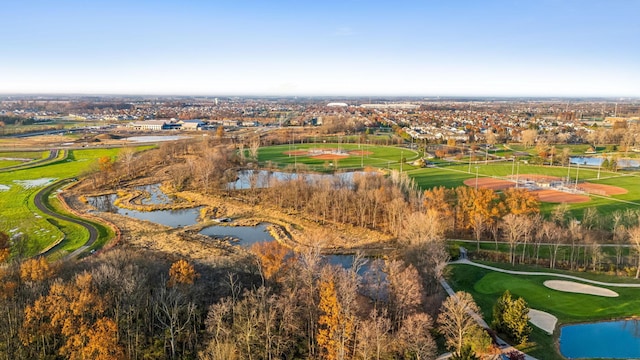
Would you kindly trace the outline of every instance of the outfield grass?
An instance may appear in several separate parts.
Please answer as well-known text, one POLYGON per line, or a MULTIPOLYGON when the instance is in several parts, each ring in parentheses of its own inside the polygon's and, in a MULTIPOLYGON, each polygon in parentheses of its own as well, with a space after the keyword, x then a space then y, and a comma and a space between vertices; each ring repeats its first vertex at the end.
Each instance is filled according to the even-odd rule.
MULTIPOLYGON (((640 289, 634 288, 610 288, 621 296, 613 298, 563 292, 550 289, 543 285, 544 281, 558 278, 551 276, 530 276, 505 274, 468 265, 456 264, 449 267, 451 274, 451 286, 457 291, 465 291, 470 292, 480 307, 484 318, 490 324, 492 320, 492 308, 497 299, 508 289, 514 296, 525 298, 531 308, 548 312, 557 317, 560 324, 621 318, 637 316, 640 305, 640 289)), ((540 359, 563 359, 559 354, 550 354, 550 349, 555 349, 555 337, 547 335, 541 331, 534 331, 531 336, 531 343, 521 349, 540 359)), ((617 278, 608 277, 612 282, 617 278)))
POLYGON ((46 219, 36 208, 33 203, 33 195, 49 183, 44 183, 37 186, 27 187, 14 182, 19 181, 45 179, 59 179, 76 177, 89 170, 96 164, 98 158, 105 156, 115 157, 120 149, 88 149, 70 151, 69 156, 65 159, 30 168, 13 171, 0 174, 0 184, 10 186, 9 190, 0 192, 0 230, 11 235, 19 233, 26 235, 29 243, 28 251, 30 256, 36 254, 57 239, 64 236, 65 230, 75 238, 86 239, 86 237, 65 224, 54 224, 46 219), (64 231, 60 230, 56 225, 61 225, 64 231))
MULTIPOLYGON (((311 169, 318 171, 325 171, 334 170, 337 162, 337 168, 343 170, 354 169, 358 169, 369 166, 379 168, 399 168, 400 158, 404 157, 405 161, 409 162, 419 157, 416 151, 408 149, 389 146, 383 146, 360 144, 319 143, 317 144, 304 144, 282 145, 260 148, 258 154, 258 161, 262 164, 269 162, 278 167, 281 168, 298 164, 305 164, 311 169), (284 153, 290 151, 314 149, 314 148, 337 149, 341 149, 347 151, 359 150, 372 153, 367 155, 352 155, 346 158, 337 160, 325 160, 317 159, 304 155, 289 155, 284 153)), ((403 168, 408 170, 414 168, 409 165, 403 163, 403 168)))
MULTIPOLYGON (((591 196, 591 202, 569 204, 569 209, 577 219, 581 219, 584 209, 595 206, 601 214, 609 214, 617 210, 628 208, 640 209, 640 176, 619 172, 620 173, 601 171, 598 179, 598 169, 580 167, 579 171, 576 166, 568 167, 531 165, 522 163, 517 167, 511 162, 499 162, 486 164, 482 161, 471 163, 471 172, 469 172, 469 163, 438 163, 439 168, 427 168, 409 172, 415 178, 417 183, 424 189, 440 186, 453 187, 463 185, 463 180, 475 177, 476 165, 478 172, 478 177, 506 177, 512 175, 521 175, 532 174, 549 175, 564 178, 569 174, 571 181, 575 181, 577 175, 579 181, 588 181, 593 183, 617 186, 628 190, 627 194, 609 196, 591 196)), ((558 204, 542 203, 541 209, 543 213, 548 214, 558 204)))

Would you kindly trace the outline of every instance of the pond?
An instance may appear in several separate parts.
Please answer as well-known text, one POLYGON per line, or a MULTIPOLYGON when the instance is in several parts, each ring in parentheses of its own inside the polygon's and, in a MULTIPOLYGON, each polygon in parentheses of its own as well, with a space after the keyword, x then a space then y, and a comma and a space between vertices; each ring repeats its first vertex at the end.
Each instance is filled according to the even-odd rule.
POLYGON ((267 242, 275 240, 268 231, 267 228, 270 224, 262 223, 255 226, 212 226, 201 229, 200 234, 217 237, 230 237, 237 238, 239 245, 248 247, 259 242, 267 242))
POLYGON ((259 170, 242 170, 237 173, 238 179, 234 182, 227 183, 228 189, 233 190, 250 189, 253 183, 255 188, 265 188, 269 186, 269 182, 273 179, 282 181, 287 180, 294 180, 301 177, 308 181, 319 181, 325 179, 333 181, 343 182, 349 184, 353 184, 354 175, 359 174, 366 174, 366 172, 359 171, 355 172, 347 172, 332 174, 291 173, 275 171, 259 170))
POLYGON ((166 135, 162 136, 158 135, 159 136, 137 136, 125 138, 124 140, 132 142, 137 142, 141 143, 150 142, 156 142, 171 141, 183 139, 187 138, 189 137, 177 135, 166 135))
MULTIPOLYGON (((600 157, 570 157, 570 164, 576 164, 590 166, 600 166, 604 160, 600 157)), ((620 168, 636 168, 640 167, 640 160, 632 159, 618 159, 617 163, 620 168)), ((611 158, 608 159, 611 160, 611 158)))
POLYGON ((621 320, 619 321, 612 321, 562 326, 560 330, 560 351, 562 355, 568 358, 596 358, 619 359, 640 359, 640 320, 621 320))
POLYGON ((144 220, 172 227, 195 225, 199 216, 200 207, 184 209, 171 210, 140 211, 121 208, 114 205, 113 204, 117 197, 116 193, 86 198, 88 203, 94 207, 99 211, 115 213, 131 217, 140 220, 144 220))
POLYGON ((162 205, 171 204, 174 202, 172 198, 165 194, 160 188, 160 184, 151 184, 149 185, 139 186, 135 189, 145 192, 149 194, 149 197, 142 198, 141 203, 144 205, 162 205))

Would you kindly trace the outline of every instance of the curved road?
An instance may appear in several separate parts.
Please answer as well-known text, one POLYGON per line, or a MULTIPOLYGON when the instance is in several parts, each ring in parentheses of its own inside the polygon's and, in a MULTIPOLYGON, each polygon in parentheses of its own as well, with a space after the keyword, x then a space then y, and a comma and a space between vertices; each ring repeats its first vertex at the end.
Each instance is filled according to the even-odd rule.
POLYGON ((47 158, 32 161, 22 164, 7 167, 0 169, 0 172, 4 172, 20 170, 26 169, 37 166, 43 163, 51 161, 57 158, 59 151, 58 149, 51 149, 47 158))
MULTIPOLYGON (((67 258, 75 257, 90 247, 98 238, 98 229, 92 224, 79 219, 74 218, 54 212, 44 205, 44 195, 49 193, 53 189, 58 187, 67 182, 70 182, 70 179, 66 179, 52 184, 42 189, 36 193, 34 200, 35 206, 41 211, 48 216, 70 222, 81 226, 88 230, 89 234, 89 238, 84 245, 67 255, 67 258)), ((47 255, 57 250, 62 243, 59 243, 46 251, 41 255, 47 255)))
POLYGON ((604 286, 613 287, 617 287, 640 288, 640 283, 610 283, 597 281, 583 278, 575 276, 555 273, 543 272, 533 272, 519 271, 507 270, 473 262, 467 259, 462 259, 454 261, 448 263, 451 264, 463 264, 470 265, 494 271, 499 272, 516 275, 546 276, 563 278, 567 279, 580 281, 597 285, 604 286))

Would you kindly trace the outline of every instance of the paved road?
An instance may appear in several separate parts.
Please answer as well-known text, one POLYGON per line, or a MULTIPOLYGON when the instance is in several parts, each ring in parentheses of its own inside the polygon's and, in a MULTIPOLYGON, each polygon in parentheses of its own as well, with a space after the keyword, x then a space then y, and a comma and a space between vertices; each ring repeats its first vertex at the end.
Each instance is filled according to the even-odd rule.
MULTIPOLYGON (((89 238, 82 247, 67 255, 67 258, 75 257, 90 247, 98 238, 98 231, 95 226, 85 221, 57 213, 46 207, 44 203, 44 195, 49 193, 53 189, 59 187, 64 183, 70 182, 72 180, 66 179, 48 186, 42 189, 35 195, 34 202, 35 206, 41 211, 48 216, 73 223, 81 226, 87 229, 89 233, 89 238)), ((47 255, 58 250, 61 245, 61 243, 44 252, 43 255, 47 255)))
POLYGON ((59 151, 58 149, 51 149, 47 158, 31 161, 23 164, 19 164, 14 166, 7 167, 0 169, 0 172, 4 172, 20 170, 29 168, 37 166, 43 163, 51 161, 57 158, 59 151))

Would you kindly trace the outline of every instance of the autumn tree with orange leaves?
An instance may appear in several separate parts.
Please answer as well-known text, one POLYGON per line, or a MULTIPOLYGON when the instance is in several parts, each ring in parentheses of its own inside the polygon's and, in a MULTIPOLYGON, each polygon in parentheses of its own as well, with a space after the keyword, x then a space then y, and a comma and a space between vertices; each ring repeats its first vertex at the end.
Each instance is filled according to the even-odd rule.
POLYGON ((95 290, 92 280, 92 276, 85 272, 76 276, 72 281, 65 283, 59 280, 52 284, 47 295, 40 296, 34 304, 26 306, 23 326, 20 332, 20 337, 24 345, 33 345, 42 354, 54 355, 54 352, 69 359, 119 359, 124 358, 124 354, 117 342, 117 324, 112 320, 104 316, 105 308, 105 303, 95 290), (54 348, 56 344, 62 344, 58 349, 54 348))
POLYGON ((323 360, 332 360, 345 359, 346 355, 345 340, 351 338, 353 331, 353 323, 351 319, 345 315, 340 305, 336 289, 335 280, 331 277, 328 279, 322 280, 319 285, 320 300, 318 305, 320 312, 318 323, 317 343, 323 360))
POLYGON ((290 254, 290 250, 275 241, 269 242, 261 242, 253 244, 250 249, 253 254, 257 257, 258 263, 262 275, 265 279, 270 280, 274 278, 279 272, 288 266, 286 258, 290 254))
POLYGON ((47 260, 43 257, 42 257, 25 260, 20 266, 20 277, 22 281, 27 282, 40 282, 47 279, 52 277, 55 273, 53 268, 52 268, 47 260))
POLYGON ((10 255, 10 240, 8 235, 2 232, 0 232, 0 263, 7 261, 10 255))
POLYGON ((507 212, 515 215, 539 213, 540 208, 539 202, 533 194, 526 189, 518 188, 510 188, 503 191, 502 194, 507 212))
POLYGON ((182 259, 177 261, 172 264, 169 270, 169 280, 167 286, 172 287, 180 284, 183 285, 192 285, 196 279, 199 275, 191 264, 185 260, 182 259))

